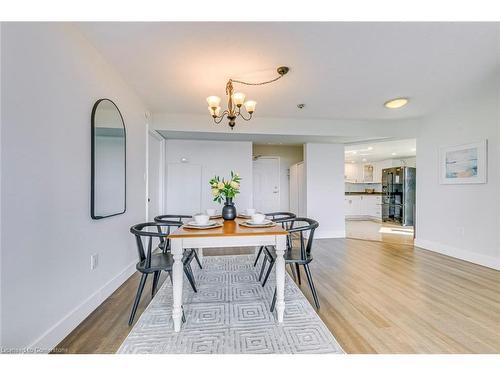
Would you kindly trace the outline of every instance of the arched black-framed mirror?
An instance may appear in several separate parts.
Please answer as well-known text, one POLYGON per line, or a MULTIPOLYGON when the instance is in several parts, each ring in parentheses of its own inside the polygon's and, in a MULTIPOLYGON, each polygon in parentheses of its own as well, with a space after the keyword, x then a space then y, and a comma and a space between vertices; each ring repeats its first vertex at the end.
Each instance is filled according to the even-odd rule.
POLYGON ((124 121, 120 111, 112 100, 106 98, 97 100, 93 107, 91 117, 91 219, 100 219, 122 214, 126 211, 126 133, 124 121))

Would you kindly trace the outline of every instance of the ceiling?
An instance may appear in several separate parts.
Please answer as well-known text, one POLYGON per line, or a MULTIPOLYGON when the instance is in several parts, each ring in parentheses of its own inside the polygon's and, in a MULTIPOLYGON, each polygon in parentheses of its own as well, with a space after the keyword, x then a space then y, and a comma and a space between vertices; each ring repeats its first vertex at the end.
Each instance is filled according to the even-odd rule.
POLYGON ((349 143, 364 140, 366 140, 366 137, 352 137, 330 136, 321 136, 289 135, 265 134, 237 133, 228 132, 224 133, 210 132, 179 131, 163 130, 158 130, 158 133, 166 139, 180 139, 203 140, 232 141, 249 141, 259 145, 301 145, 308 142, 315 143, 349 143))
POLYGON ((104 57, 113 64, 153 113, 167 112, 172 113, 208 114, 205 98, 210 95, 224 96, 225 83, 229 77, 250 80, 266 80, 274 77, 276 66, 287 65, 291 71, 281 80, 270 85, 253 87, 239 86, 234 87, 258 102, 256 115, 270 117, 343 119, 399 119, 423 116, 493 75, 500 64, 499 41, 499 25, 494 23, 371 23, 351 22, 335 23, 279 22, 257 23, 167 23, 92 22, 74 24, 104 57), (401 109, 391 110, 382 107, 385 100, 401 96, 410 97, 410 103, 401 109), (296 107, 300 103, 305 103, 305 108, 301 110, 296 107))
POLYGON ((400 140, 365 143, 347 146, 345 148, 345 161, 358 163, 361 162, 371 162, 383 160, 404 158, 416 156, 416 139, 406 139, 400 140))

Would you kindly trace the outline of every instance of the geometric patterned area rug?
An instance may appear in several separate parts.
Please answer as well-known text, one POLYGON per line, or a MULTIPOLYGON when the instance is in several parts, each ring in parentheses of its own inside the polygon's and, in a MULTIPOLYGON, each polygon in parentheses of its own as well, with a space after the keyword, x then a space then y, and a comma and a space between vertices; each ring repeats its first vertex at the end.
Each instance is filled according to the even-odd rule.
POLYGON ((279 326, 274 314, 269 311, 275 285, 275 276, 271 274, 264 289, 257 280, 260 267, 253 267, 254 255, 236 255, 234 256, 204 256, 202 270, 193 262, 193 268, 199 293, 193 293, 186 279, 184 280, 183 303, 186 320, 178 334, 174 332, 171 316, 172 298, 172 288, 170 280, 166 280, 122 344, 117 353, 218 354, 316 353, 343 353, 342 349, 290 276, 286 273, 285 288, 285 301, 286 305, 284 323, 279 326))

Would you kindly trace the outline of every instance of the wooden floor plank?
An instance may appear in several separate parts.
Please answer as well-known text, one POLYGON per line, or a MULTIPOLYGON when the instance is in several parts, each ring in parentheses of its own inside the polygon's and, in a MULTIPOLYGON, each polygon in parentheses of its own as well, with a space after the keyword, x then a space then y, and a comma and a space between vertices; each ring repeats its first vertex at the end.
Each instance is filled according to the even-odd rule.
MULTIPOLYGON (((500 353, 500 272, 420 249, 409 245, 348 239, 327 239, 315 241, 311 268, 322 308, 317 312, 348 353, 500 353)), ((131 330, 126 323, 140 277, 135 274, 57 346, 59 352, 74 353, 114 353, 131 330)), ((206 256, 254 252, 253 249, 214 249, 205 251, 206 256)), ((150 301, 151 280, 149 279, 137 313, 138 317, 150 301)), ((301 289, 311 302, 312 298, 303 273, 301 289)))

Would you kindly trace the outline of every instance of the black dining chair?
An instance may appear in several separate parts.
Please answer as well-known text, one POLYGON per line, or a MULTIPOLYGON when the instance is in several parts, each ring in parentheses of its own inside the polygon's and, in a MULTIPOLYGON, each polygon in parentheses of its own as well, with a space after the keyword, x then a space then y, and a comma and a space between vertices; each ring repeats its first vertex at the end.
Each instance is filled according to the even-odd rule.
MULTIPOLYGON (((153 273, 152 297, 155 295, 159 279, 162 271, 167 272, 172 281, 172 268, 174 261, 172 254, 160 248, 160 243, 166 243, 166 239, 168 235, 166 228, 170 228, 169 224, 154 222, 148 222, 134 225, 130 228, 130 232, 135 235, 138 253, 139 261, 136 265, 136 269, 142 274, 128 324, 132 325, 148 275, 153 273), (158 245, 152 243, 154 239, 158 241, 158 245), (147 250, 145 250, 143 240, 147 245, 147 250), (159 248, 162 251, 154 251, 159 248)), ((194 252, 185 252, 182 260, 183 264, 184 272, 194 292, 197 292, 194 276, 190 264, 194 256, 194 252)))
MULTIPOLYGON (((182 215, 168 214, 166 215, 160 215, 155 217, 154 220, 155 222, 162 223, 168 225, 167 234, 171 234, 171 228, 176 229, 185 223, 187 220, 193 217, 189 215, 182 215)), ((165 252, 170 252, 170 239, 166 238, 160 240, 160 244, 159 247, 165 252)), ((192 252, 197 263, 200 269, 203 268, 196 249, 190 249, 190 252, 192 252)))
MULTIPOLYGON (((285 264, 294 265, 296 269, 298 282, 300 285, 300 266, 303 266, 309 286, 311 290, 317 310, 320 308, 319 300, 310 269, 308 264, 314 259, 311 255, 315 229, 320 225, 317 221, 307 218, 293 218, 285 222, 289 225, 288 233, 289 231, 291 246, 285 252, 284 256, 285 260, 285 264)), ((268 274, 276 261, 276 254, 274 249, 264 248, 264 253, 270 264, 269 265, 268 274)), ((276 303, 276 288, 275 290, 271 306, 271 311, 273 311, 276 303)))
MULTIPOLYGON (((279 223, 284 220, 292 219, 297 216, 293 213, 289 212, 271 212, 267 214, 265 214, 267 219, 274 221, 275 223, 279 223)), ((254 268, 256 266, 262 253, 264 250, 264 246, 261 246, 258 253, 257 252, 257 257, 255 257, 255 261, 253 264, 254 268)), ((259 282, 262 277, 262 273, 265 271, 261 271, 266 267, 262 267, 260 273, 259 280, 259 282)), ((284 225, 282 225, 284 230, 285 229, 286 229, 284 225)), ((264 258, 264 262, 266 261, 264 258)))

